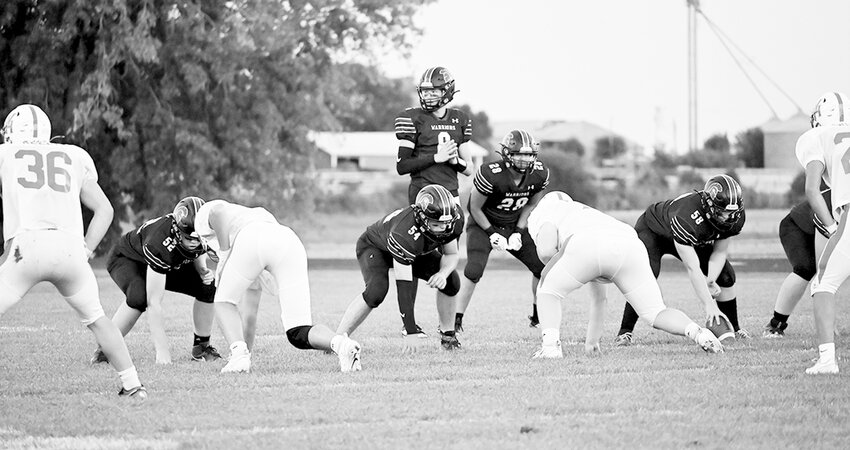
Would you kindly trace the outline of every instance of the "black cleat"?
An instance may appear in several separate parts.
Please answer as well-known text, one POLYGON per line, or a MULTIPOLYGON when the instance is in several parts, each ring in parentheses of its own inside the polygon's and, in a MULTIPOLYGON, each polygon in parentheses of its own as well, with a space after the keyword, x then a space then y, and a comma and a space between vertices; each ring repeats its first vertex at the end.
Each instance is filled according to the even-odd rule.
POLYGON ((90 361, 90 364, 93 365, 101 363, 108 363, 108 359, 101 349, 97 348, 94 353, 90 361))
POLYGON ((212 346, 208 344, 199 344, 193 346, 191 356, 193 361, 212 361, 216 360, 221 359, 221 356, 217 350, 212 346))
POLYGON ((785 330, 789 324, 786 322, 779 322, 772 318, 769 323, 765 325, 763 333, 763 337, 768 338, 783 338, 785 334, 785 330))
POLYGON ((454 332, 441 332, 441 345, 443 349, 449 351, 461 348, 461 346, 454 332))
POLYGON ((127 397, 134 401, 140 402, 144 402, 148 397, 147 391, 143 385, 127 390, 122 387, 118 394, 121 397, 127 397))
POLYGON ((528 316, 529 322, 529 327, 532 328, 538 328, 539 326, 539 318, 535 315, 530 315, 528 316))

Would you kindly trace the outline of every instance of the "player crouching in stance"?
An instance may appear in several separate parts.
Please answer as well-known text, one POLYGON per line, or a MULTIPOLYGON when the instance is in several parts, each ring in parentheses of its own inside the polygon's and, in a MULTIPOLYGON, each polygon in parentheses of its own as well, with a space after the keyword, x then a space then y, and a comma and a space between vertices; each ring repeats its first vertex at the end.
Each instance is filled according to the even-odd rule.
POLYGON ((0 316, 20 300, 37 283, 44 281, 52 283, 94 335, 123 383, 118 395, 143 402, 147 397, 120 331, 105 315, 100 302, 97 281, 88 260, 110 227, 114 211, 107 197, 97 182, 97 172, 89 153, 75 145, 50 144, 51 125, 48 116, 37 106, 25 104, 17 107, 6 118, 2 131, 4 142, 0 147, 0 172, 5 250, 0 268, 0 316), (93 216, 84 234, 81 204, 93 211, 93 216))
POLYGON ((530 234, 534 240, 540 259, 546 263, 537 293, 538 311, 543 342, 541 348, 534 354, 534 358, 563 358, 560 341, 561 309, 560 301, 572 292, 587 283, 592 282, 592 306, 585 344, 586 353, 599 352, 606 297, 606 283, 614 283, 637 312, 654 327, 672 334, 688 336, 705 351, 713 353, 723 352, 723 346, 710 330, 699 326, 679 310, 667 308, 663 302, 660 289, 649 266, 647 252, 633 228, 584 204, 573 201, 566 193, 555 191, 547 193, 530 215, 528 222, 530 234))
MULTIPOLYGON (((426 280, 429 287, 437 289, 437 308, 440 322, 441 344, 444 349, 451 350, 460 347, 454 328, 455 301, 453 297, 457 294, 460 284, 459 276, 455 270, 458 263, 458 238, 462 230, 464 219, 450 192, 440 185, 432 184, 424 187, 417 193, 415 204, 395 211, 368 227, 358 240, 356 247, 356 254, 366 286, 364 291, 348 307, 336 332, 343 333, 352 333, 385 298, 389 288, 388 269, 393 268, 397 279, 411 280, 415 277, 426 280)), ((422 339, 415 335, 405 337, 407 349, 414 350, 417 346, 413 341, 422 339)))
MULTIPOLYGON (((107 263, 107 269, 111 277, 126 296, 126 300, 120 304, 112 319, 124 337, 132 329, 143 313, 147 310, 151 337, 156 349, 156 364, 168 364, 172 363, 164 321, 162 303, 166 291, 181 293, 195 298, 193 309, 194 337, 191 358, 196 361, 210 361, 222 358, 217 350, 209 344, 215 315, 213 300, 215 292, 214 273, 207 267, 206 258, 207 247, 194 230, 194 221, 197 210, 205 203, 201 198, 189 196, 179 201, 171 213, 146 222, 137 229, 124 234, 112 250, 107 263)), ((99 347, 91 360, 92 364, 108 361, 99 347)))
POLYGON ((326 326, 312 324, 310 295, 306 252, 301 241, 291 229, 280 224, 270 212, 263 208, 250 208, 221 200, 213 200, 202 205, 195 218, 195 229, 204 239, 217 240, 220 251, 219 260, 220 269, 215 297, 216 314, 231 352, 228 363, 222 368, 221 373, 250 372, 251 354, 246 341, 241 314, 237 305, 265 270, 273 276, 277 285, 282 321, 289 342, 297 348, 332 351, 338 355, 342 372, 361 370, 360 345, 345 335, 337 335, 326 326))

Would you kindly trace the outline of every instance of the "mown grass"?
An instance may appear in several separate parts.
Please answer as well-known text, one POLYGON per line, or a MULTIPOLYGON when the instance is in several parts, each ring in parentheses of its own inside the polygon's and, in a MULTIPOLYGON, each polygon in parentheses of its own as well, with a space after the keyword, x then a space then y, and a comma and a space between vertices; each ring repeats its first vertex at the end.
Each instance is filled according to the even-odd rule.
MULTIPOLYGON (((615 293, 608 304, 604 354, 589 358, 582 353, 588 302, 583 290, 564 304, 565 360, 541 361, 529 359, 539 341, 539 331, 527 327, 526 315, 530 312, 529 274, 519 270, 495 270, 486 272, 467 314, 460 352, 441 352, 434 332, 430 346, 413 355, 403 354, 394 291, 353 336, 364 344, 362 373, 340 374, 336 357, 313 351, 298 351, 288 344, 280 323, 276 302, 266 297, 262 305, 252 374, 239 376, 218 374, 223 363, 194 363, 187 360, 191 339, 191 300, 170 294, 166 303, 167 328, 176 362, 168 366, 155 366, 145 319, 126 339, 151 396, 146 404, 135 408, 116 396, 119 381, 109 368, 87 366, 94 340, 50 286, 39 285, 0 321, 0 447, 15 448, 528 448, 764 448, 787 447, 838 448, 846 446, 849 390, 844 376, 808 377, 803 372, 814 356, 810 303, 802 302, 784 340, 756 339, 734 343, 723 355, 706 355, 687 339, 656 332, 642 322, 637 329, 638 344, 627 349, 609 346, 618 325, 623 299, 615 293)), ((335 327, 349 301, 360 291, 362 283, 358 270, 311 269, 314 321, 335 327)), ((743 324, 757 335, 770 313, 782 273, 741 273, 739 302, 743 324)), ((668 302, 697 318, 698 310, 683 272, 662 273, 661 284, 668 302)), ((420 325, 433 332, 437 323, 432 291, 421 285, 417 309, 420 325)), ((120 291, 99 271, 104 305, 110 315, 120 299, 120 291)), ((212 340, 221 350, 226 346, 218 332, 212 340)), ((838 343, 838 355, 847 354, 846 344, 838 343)))

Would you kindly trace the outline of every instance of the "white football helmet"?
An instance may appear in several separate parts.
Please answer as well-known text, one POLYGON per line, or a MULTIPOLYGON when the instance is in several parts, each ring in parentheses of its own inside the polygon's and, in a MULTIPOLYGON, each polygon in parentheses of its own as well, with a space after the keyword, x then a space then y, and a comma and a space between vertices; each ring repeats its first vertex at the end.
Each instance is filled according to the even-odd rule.
POLYGON ((49 118, 43 110, 37 106, 29 104, 24 104, 15 108, 5 119, 2 131, 5 143, 50 143, 51 126, 49 118))
POLYGON ((819 126, 824 126, 845 125, 850 123, 850 99, 844 94, 840 92, 828 92, 820 97, 811 116, 810 124, 813 128, 819 126))

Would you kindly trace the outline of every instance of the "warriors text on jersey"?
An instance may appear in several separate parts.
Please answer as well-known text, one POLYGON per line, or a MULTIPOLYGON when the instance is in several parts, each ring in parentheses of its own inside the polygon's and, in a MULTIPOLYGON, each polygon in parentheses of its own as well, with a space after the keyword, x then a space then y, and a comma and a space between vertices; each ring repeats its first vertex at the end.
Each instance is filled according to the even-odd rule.
POLYGON ((186 250, 178 243, 179 235, 176 231, 176 226, 170 214, 146 222, 140 227, 123 235, 116 245, 116 253, 133 260, 143 262, 156 272, 163 273, 178 269, 185 264, 191 263, 208 250, 204 244, 193 251, 186 250))
POLYGON ((710 223, 703 210, 701 198, 699 192, 692 192, 680 196, 674 199, 660 202, 650 206, 644 213, 647 225, 652 232, 683 245, 697 247, 711 245, 717 240, 725 239, 739 234, 745 222, 745 211, 741 211, 740 217, 731 229, 722 231, 717 229, 710 223))
MULTIPOLYGON (((409 108, 402 112, 395 120, 395 128, 396 136, 399 141, 407 141, 412 148, 412 158, 432 157, 437 153, 437 143, 453 140, 459 146, 472 138, 472 121, 465 113, 457 109, 447 108, 443 118, 437 118, 432 114, 424 111, 420 108, 409 108)), ((454 195, 458 194, 457 172, 447 164, 433 164, 419 171, 411 172, 411 184, 421 188, 429 184, 438 184, 445 187, 454 195)))
POLYGON ((536 161, 531 171, 523 176, 518 184, 514 182, 514 173, 506 164, 504 160, 480 165, 473 182, 476 189, 482 194, 487 197, 482 207, 483 214, 494 226, 503 227, 512 227, 516 225, 522 210, 532 196, 545 189, 549 181, 549 170, 540 161, 536 161))
POLYGON ((464 220, 459 208, 455 209, 458 213, 452 232, 447 236, 436 240, 424 232, 422 228, 416 223, 415 216, 416 212, 411 206, 395 211, 368 227, 365 233, 369 243, 375 247, 384 251, 388 251, 397 262, 408 265, 413 263, 416 257, 432 251, 458 238, 462 232, 464 220))
POLYGON ((8 240, 25 231, 34 230, 54 229, 69 233, 82 239, 84 235, 81 205, 79 197, 83 184, 89 180, 96 182, 98 178, 91 156, 84 150, 74 145, 50 144, 1 144, 0 149, 0 177, 2 184, 4 238, 8 240))
POLYGON ((824 164, 823 180, 831 187, 832 214, 837 218, 840 210, 850 203, 850 126, 827 126, 812 128, 801 135, 796 144, 796 157, 804 170, 810 162, 819 161, 824 164))

